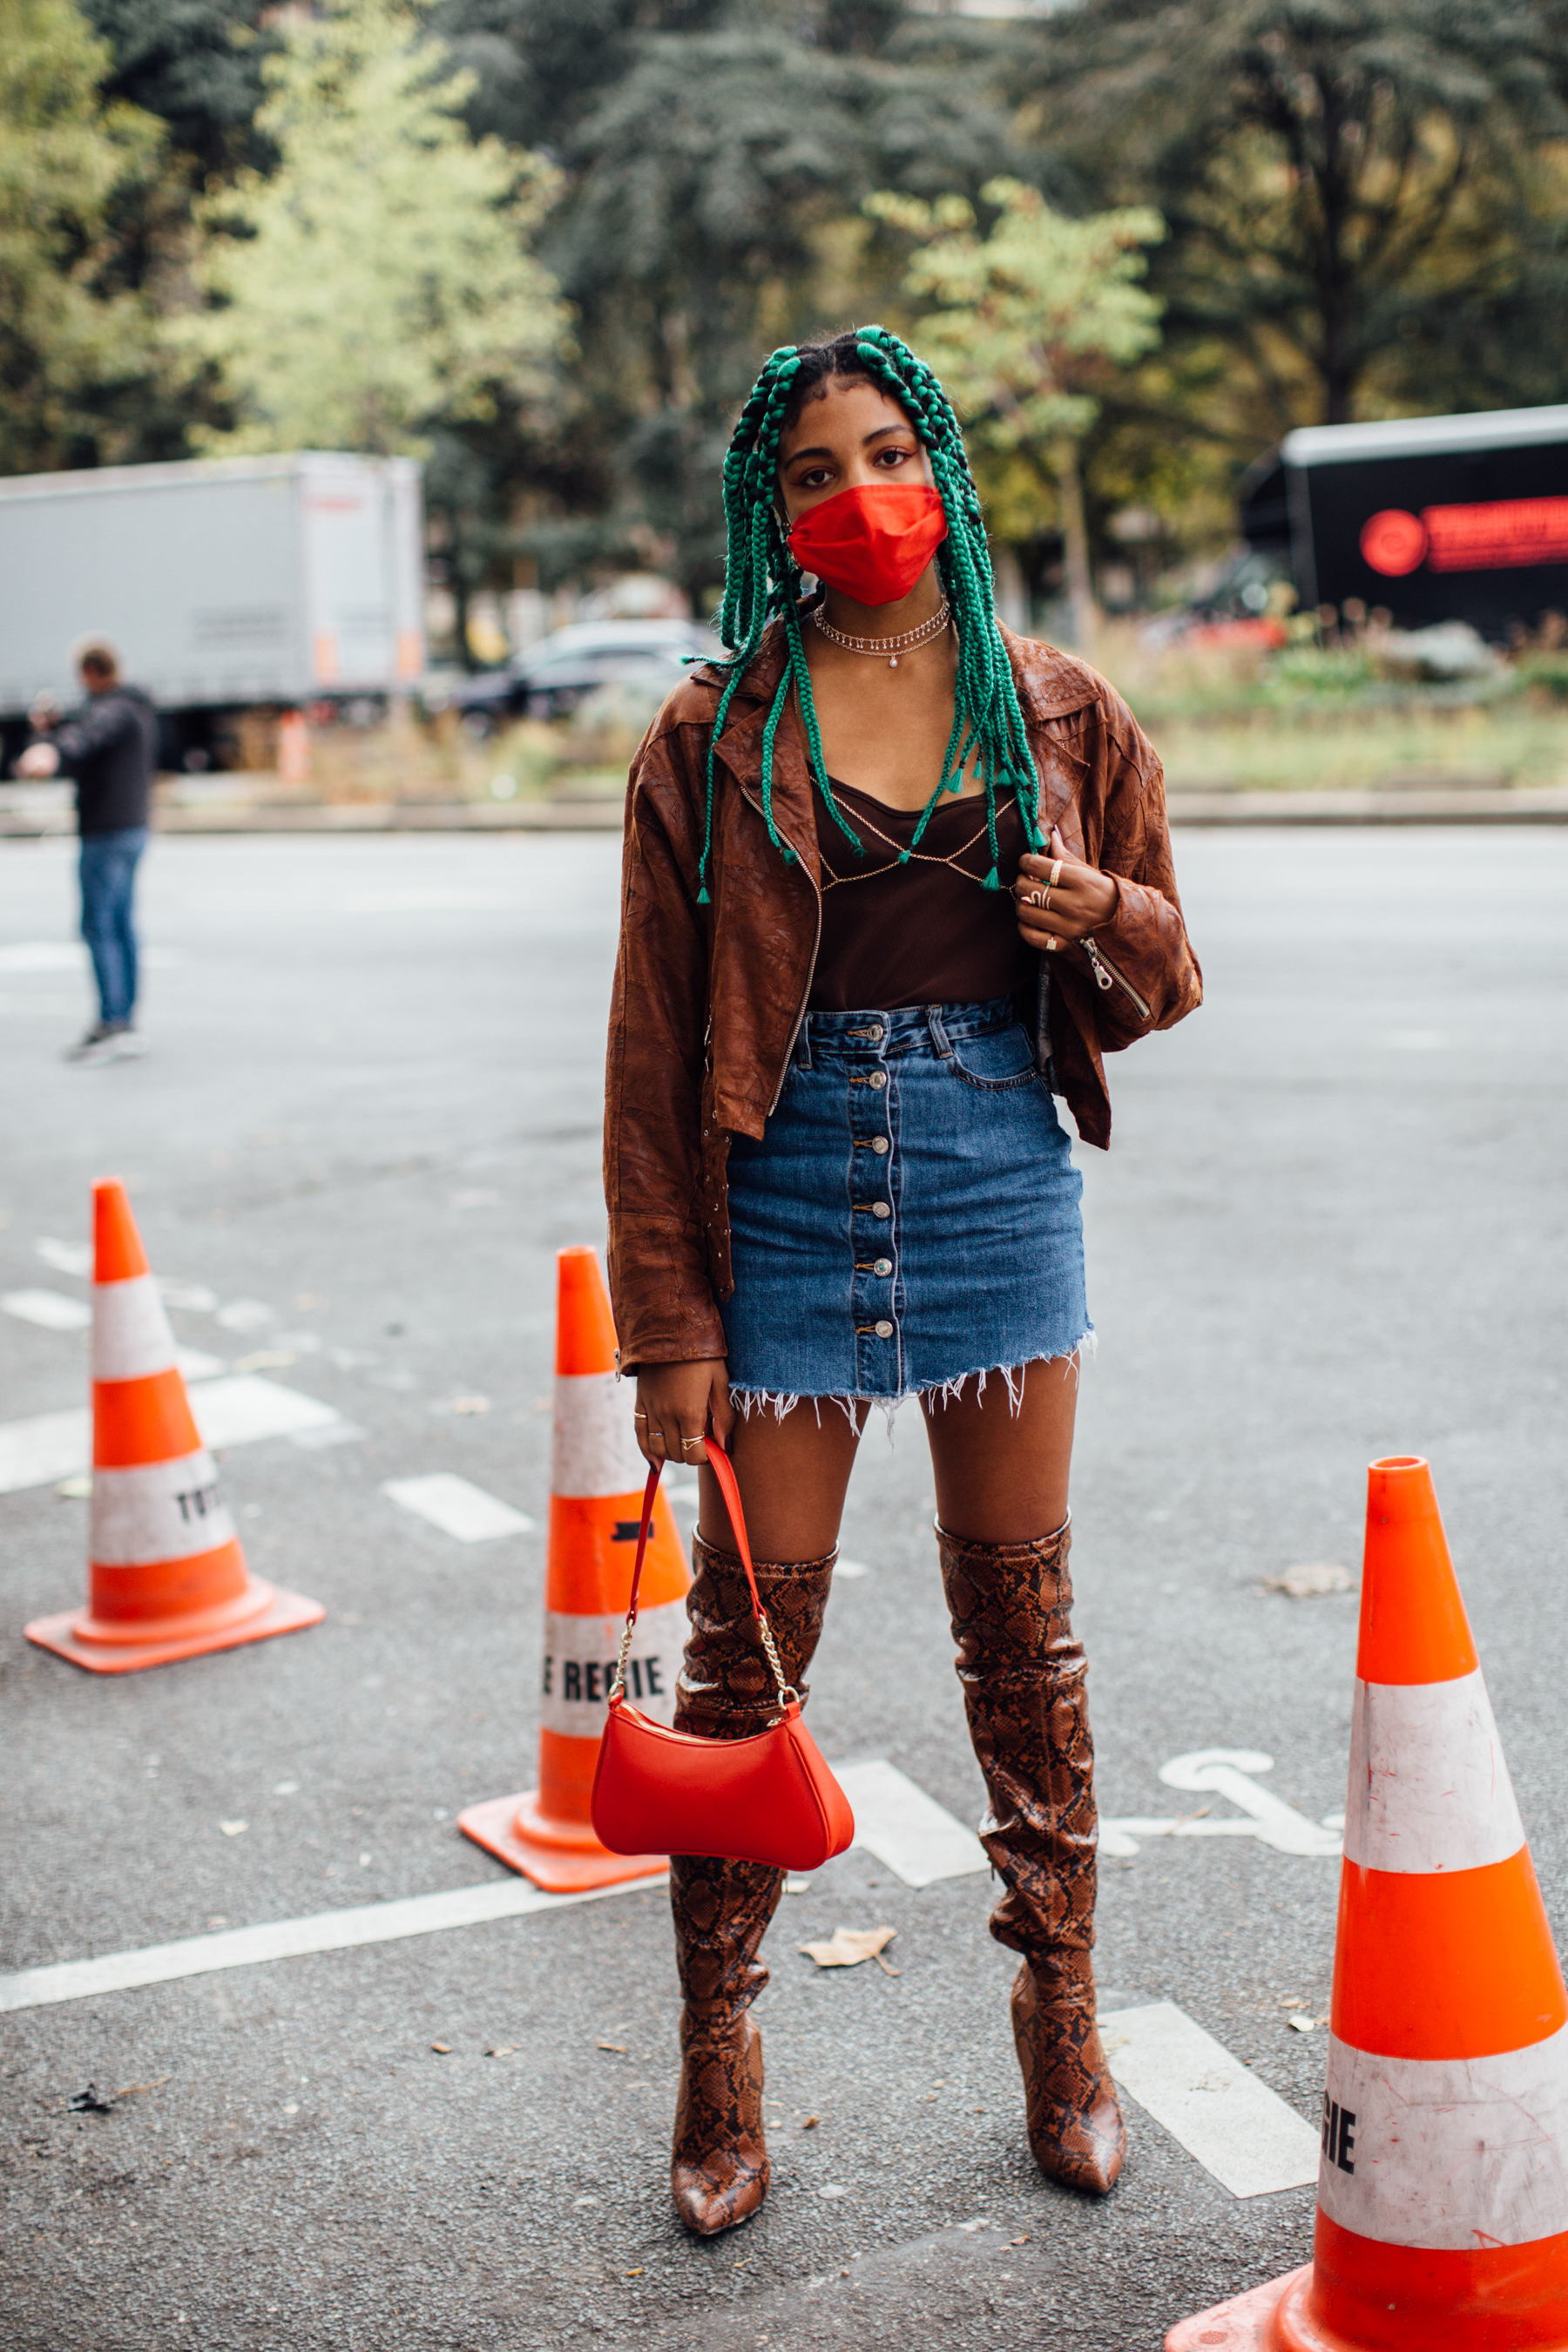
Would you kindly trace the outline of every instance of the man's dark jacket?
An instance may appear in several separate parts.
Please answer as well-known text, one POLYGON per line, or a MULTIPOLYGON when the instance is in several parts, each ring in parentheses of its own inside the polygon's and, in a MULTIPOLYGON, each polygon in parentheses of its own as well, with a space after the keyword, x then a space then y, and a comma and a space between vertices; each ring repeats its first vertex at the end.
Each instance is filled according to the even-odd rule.
POLYGON ((152 784, 157 769, 158 721, 153 704, 138 688, 120 684, 93 697, 52 736, 63 765, 76 774, 79 830, 83 836, 142 827, 148 824, 152 784))

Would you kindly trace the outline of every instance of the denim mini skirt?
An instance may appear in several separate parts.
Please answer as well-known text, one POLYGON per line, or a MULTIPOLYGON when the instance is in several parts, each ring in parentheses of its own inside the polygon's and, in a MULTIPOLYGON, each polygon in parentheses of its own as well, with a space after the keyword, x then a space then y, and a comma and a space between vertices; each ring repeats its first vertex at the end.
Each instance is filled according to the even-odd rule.
POLYGON ((782 1412, 802 1399, 834 1399, 857 1421, 859 1402, 890 1405, 910 1394, 959 1394, 967 1380, 1003 1375, 1016 1402, 1022 1368, 1031 1360, 1073 1357, 1093 1334, 1087 1309, 1079 1171, 1014 1001, 805 1016, 778 1103, 760 1141, 735 1136, 728 1158, 734 1292, 722 1305, 731 1391, 743 1412, 766 1404, 782 1412))

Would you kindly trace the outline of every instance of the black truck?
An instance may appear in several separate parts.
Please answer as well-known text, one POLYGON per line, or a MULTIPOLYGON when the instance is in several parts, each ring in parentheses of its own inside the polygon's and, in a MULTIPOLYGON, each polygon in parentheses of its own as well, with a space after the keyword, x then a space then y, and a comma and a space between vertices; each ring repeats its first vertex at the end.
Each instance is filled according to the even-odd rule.
POLYGON ((1546 613, 1568 614, 1568 404, 1531 408, 1298 429, 1253 466, 1240 485, 1240 521, 1247 550, 1239 565, 1256 577, 1289 577, 1305 611, 1357 599, 1370 611, 1384 607, 1399 628, 1414 629, 1461 618, 1494 642, 1539 627, 1546 613))

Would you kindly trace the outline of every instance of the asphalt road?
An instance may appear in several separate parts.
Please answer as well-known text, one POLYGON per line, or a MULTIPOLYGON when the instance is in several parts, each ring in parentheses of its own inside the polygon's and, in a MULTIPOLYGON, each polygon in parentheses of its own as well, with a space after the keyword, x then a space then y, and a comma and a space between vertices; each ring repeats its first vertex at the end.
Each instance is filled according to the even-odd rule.
MULTIPOLYGON (((180 1339, 327 1401, 363 1434, 317 1452, 279 1439, 232 1450, 222 1473, 255 1567, 327 1604, 316 1631, 122 1681, 90 1677, 25 1643, 23 1622, 81 1595, 86 1506, 46 1486, 0 1498, 5 1834, 3 1970, 499 1877, 451 1817, 531 1780, 543 1538, 461 1545, 394 1507, 383 1480, 444 1468, 543 1517, 554 1249, 602 1236, 597 1111, 617 845, 597 838, 164 842, 146 868, 149 1058, 93 1071, 58 1059, 88 1009, 82 978, 48 950, 72 929, 71 861, 57 842, 0 849, 0 1288, 86 1293, 36 1244, 85 1240, 89 1179, 126 1177, 156 1270, 251 1311, 175 1310, 180 1339)), ((710 2245, 686 2240, 667 2210, 675 2003, 662 1893, 20 2011, 0 2027, 5 2352, 470 2352, 622 2340, 681 2347, 1156 2347, 1171 2321, 1307 2258, 1311 2190, 1238 2200, 1135 2106, 1125 2179, 1097 2205, 1043 2183, 1029 2163, 983 1875, 911 1891, 855 1850, 781 1906, 763 2002, 776 2186, 756 2225, 710 2245), (818 1973, 795 1947, 839 1925, 896 1927, 897 1979, 869 1968, 818 1973), (70 2110, 88 2084, 119 2095, 108 2115, 70 2110)), ((1074 1549, 1105 1812, 1169 1814, 1162 1762, 1206 1745, 1267 1751, 1269 1785, 1314 1822, 1343 1802, 1356 1604, 1349 1593, 1293 1601, 1260 1586, 1294 1563, 1358 1561, 1365 1462, 1387 1451, 1428 1453, 1553 1922, 1565 1907, 1563 1298, 1568 835, 1404 830, 1180 835, 1177 860, 1209 995, 1199 1016, 1113 1064, 1114 1149, 1083 1153, 1098 1359, 1082 1390, 1074 1549)), ((1107 2000, 1173 2000, 1310 2119, 1321 2096, 1325 2035, 1288 2029, 1286 2002, 1327 2013, 1336 1868, 1240 1838, 1153 1843, 1103 1866, 1100 1972, 1107 2000)), ((929 1530, 930 1477, 912 1414, 864 1444, 843 1545, 871 1571, 837 1592, 815 1678, 814 1728, 830 1759, 882 1754, 964 1821, 979 1814, 929 1530)), ((0 1422, 78 1403, 86 1374, 81 1336, 0 1317, 0 1422)))

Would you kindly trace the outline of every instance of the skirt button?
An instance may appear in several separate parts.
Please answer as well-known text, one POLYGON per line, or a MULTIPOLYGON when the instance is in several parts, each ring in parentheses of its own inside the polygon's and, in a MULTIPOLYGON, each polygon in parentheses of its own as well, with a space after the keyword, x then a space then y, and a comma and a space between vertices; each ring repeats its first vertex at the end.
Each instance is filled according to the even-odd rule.
POLYGON ((887 1080, 886 1074, 880 1070, 870 1075, 868 1083, 873 1090, 880 1090, 886 1087, 887 1080))
POLYGON ((886 1154, 889 1149, 889 1140, 886 1137, 879 1136, 871 1139, 870 1147, 874 1154, 880 1155, 886 1154))
POLYGON ((879 1276, 885 1277, 890 1275, 892 1268, 892 1262, 884 1256, 874 1263, 873 1272, 879 1276))
POLYGON ((888 1219, 890 1215, 890 1208, 889 1203, 884 1201, 879 1201, 871 1203, 872 1213, 878 1219, 888 1219))
POLYGON ((884 1319, 878 1321, 875 1327, 876 1335, 879 1338, 885 1339, 893 1335, 894 1325, 889 1320, 884 1319))

